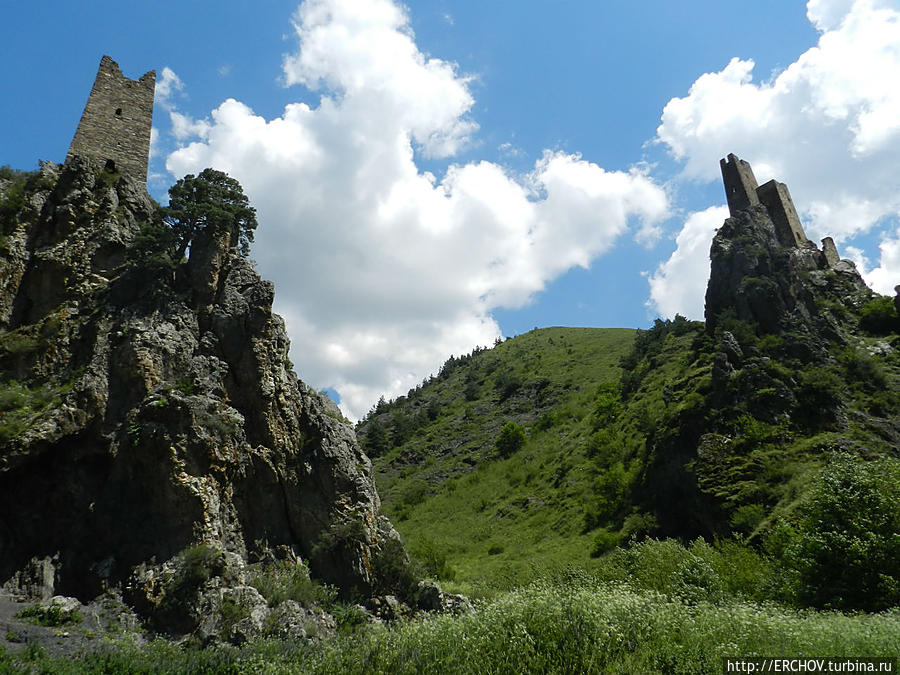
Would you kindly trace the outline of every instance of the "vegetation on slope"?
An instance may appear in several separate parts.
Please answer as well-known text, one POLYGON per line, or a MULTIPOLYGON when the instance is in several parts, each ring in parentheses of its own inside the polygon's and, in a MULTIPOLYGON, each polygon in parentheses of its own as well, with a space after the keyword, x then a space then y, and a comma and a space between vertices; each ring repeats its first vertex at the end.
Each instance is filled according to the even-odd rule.
POLYGON ((467 580, 490 578, 490 586, 512 586, 529 577, 535 565, 589 561, 591 542, 584 511, 596 490, 597 473, 589 453, 589 442, 595 425, 598 394, 616 385, 621 373, 619 362, 630 349, 636 332, 624 329, 551 328, 536 330, 465 357, 449 359, 437 377, 392 404, 380 403, 357 429, 364 447, 373 458, 379 489, 386 511, 430 574, 447 579, 455 575, 467 580))
POLYGON ((376 455, 375 464, 387 509, 428 573, 446 580, 456 578, 462 590, 513 588, 533 578, 535 566, 575 564, 593 570, 603 553, 650 536, 727 538, 735 535, 770 557, 784 576, 768 597, 814 606, 876 609, 900 603, 900 570, 894 562, 895 533, 900 531, 900 503, 888 488, 897 472, 896 417, 900 363, 896 350, 896 312, 877 298, 854 314, 862 327, 852 343, 833 346, 835 357, 823 363, 805 357, 794 334, 762 335, 756 326, 725 316, 711 335, 701 322, 657 320, 650 330, 630 334, 585 329, 561 334, 565 329, 538 330, 462 359, 451 359, 440 376, 395 403, 380 403, 360 426, 360 435, 376 455), (720 354, 726 347, 740 354, 739 368, 723 375, 720 354), (611 340, 602 352, 588 342, 611 340), (402 433, 409 419, 418 420, 413 431, 402 433), (514 430, 525 442, 508 443, 514 430), (868 325, 887 335, 865 334, 868 325), (519 384, 506 394, 509 380, 519 384))
POLYGON ((758 579, 758 560, 746 562, 723 578, 717 570, 717 550, 699 542, 686 549, 675 542, 650 540, 610 558, 593 576, 572 570, 544 576, 521 588, 480 603, 474 612, 462 615, 440 615, 394 625, 368 624, 323 643, 260 640, 238 647, 219 645, 199 650, 160 640, 142 648, 124 645, 73 661, 49 658, 37 648, 27 649, 18 657, 0 652, 0 668, 28 673, 33 667, 44 673, 171 673, 204 672, 229 673, 495 673, 518 672, 639 673, 720 673, 724 657, 759 655, 788 658, 822 654, 834 657, 889 656, 891 646, 900 643, 900 614, 847 615, 834 612, 799 611, 751 601, 727 589, 732 582, 749 589, 758 579))

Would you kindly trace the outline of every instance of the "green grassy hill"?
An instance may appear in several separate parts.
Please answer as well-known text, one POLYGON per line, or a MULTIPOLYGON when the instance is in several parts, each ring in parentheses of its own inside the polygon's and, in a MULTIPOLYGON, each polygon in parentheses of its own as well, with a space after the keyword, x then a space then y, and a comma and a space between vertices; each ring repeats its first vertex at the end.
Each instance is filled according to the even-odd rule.
POLYGON ((448 576, 453 569, 464 579, 476 579, 485 575, 519 577, 530 566, 552 562, 587 561, 590 551, 590 538, 585 529, 585 505, 591 501, 595 477, 588 449, 598 391, 616 386, 621 375, 620 361, 631 349, 636 331, 628 329, 550 328, 533 331, 464 357, 449 359, 437 377, 390 404, 380 404, 359 428, 360 437, 375 465, 379 490, 387 512, 417 555, 439 575, 448 576), (503 426, 511 421, 525 430, 525 441, 520 449, 505 453, 494 446, 503 426), (440 569, 444 555, 449 568, 440 569))
POLYGON ((861 333, 826 364, 793 357, 792 335, 759 335, 745 323, 730 319, 710 335, 702 322, 657 320, 649 331, 550 328, 533 331, 464 357, 448 359, 439 375, 392 403, 379 402, 357 429, 373 461, 385 509, 426 573, 472 593, 510 589, 567 564, 595 572, 605 564, 601 556, 621 545, 651 537, 718 539, 738 536, 784 563, 786 550, 799 557, 797 532, 824 465, 841 452, 864 458, 896 458, 895 435, 900 359, 880 335, 861 333), (739 368, 725 378, 715 373, 726 328, 746 354, 739 368))

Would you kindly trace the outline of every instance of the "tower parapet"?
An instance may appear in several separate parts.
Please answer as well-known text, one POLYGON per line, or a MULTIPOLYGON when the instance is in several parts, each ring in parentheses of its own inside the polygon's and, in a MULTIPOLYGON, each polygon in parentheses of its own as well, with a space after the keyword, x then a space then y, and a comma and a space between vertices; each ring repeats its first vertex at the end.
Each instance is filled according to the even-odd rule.
POLYGON ((761 186, 758 185, 749 163, 738 158, 732 153, 720 162, 729 210, 732 216, 756 204, 764 205, 774 223, 777 237, 782 246, 791 247, 802 247, 807 245, 808 241, 786 185, 773 179, 761 186))
POLYGON ((74 137, 67 154, 67 161, 74 155, 86 156, 103 162, 109 167, 128 173, 142 182, 146 182, 148 165, 156 73, 150 70, 137 81, 124 77, 117 63, 105 54, 101 60, 97 75, 74 137))
POLYGON ((832 237, 829 236, 822 239, 822 250, 828 267, 833 268, 841 261, 834 241, 832 237))
POLYGON ((729 211, 733 215, 759 202, 757 191, 758 184, 749 163, 740 159, 732 153, 725 159, 721 159, 720 163, 729 211))
POLYGON ((807 239, 787 187, 784 183, 777 182, 773 179, 756 189, 761 204, 765 205, 775 225, 777 237, 783 246, 793 246, 800 247, 806 245, 807 239))

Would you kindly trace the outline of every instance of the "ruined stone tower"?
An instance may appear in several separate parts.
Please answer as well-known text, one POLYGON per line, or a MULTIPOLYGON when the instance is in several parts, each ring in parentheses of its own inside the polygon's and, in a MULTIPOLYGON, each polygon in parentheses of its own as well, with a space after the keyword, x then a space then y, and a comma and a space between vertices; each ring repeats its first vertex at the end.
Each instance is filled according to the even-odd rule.
POLYGON ((97 76, 67 155, 67 162, 73 155, 82 155, 105 162, 107 167, 126 172, 142 182, 146 182, 156 75, 155 71, 149 71, 138 80, 132 80, 124 77, 117 63, 105 54, 101 60, 97 76))
POLYGON ((720 163, 729 211, 733 217, 738 212, 756 204, 761 204, 765 206, 774 224, 779 242, 784 246, 801 247, 807 244, 807 239, 787 188, 785 184, 772 180, 761 186, 758 185, 749 163, 730 153, 726 159, 721 159, 720 163))

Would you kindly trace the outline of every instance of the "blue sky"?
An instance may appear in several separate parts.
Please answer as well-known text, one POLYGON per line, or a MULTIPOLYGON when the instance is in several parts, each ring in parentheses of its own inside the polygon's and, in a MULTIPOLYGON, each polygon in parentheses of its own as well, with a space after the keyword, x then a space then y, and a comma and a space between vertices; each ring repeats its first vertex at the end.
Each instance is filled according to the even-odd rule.
POLYGON ((760 182, 773 177, 788 183, 811 239, 834 235, 844 256, 856 260, 872 285, 885 294, 900 280, 900 189, 900 5, 897 0, 763 1, 752 7, 720 2, 517 2, 326 0, 257 3, 243 2, 66 3, 52 0, 6 7, 0 35, 0 163, 23 169, 64 157, 103 53, 111 55, 131 78, 156 68, 159 82, 149 190, 160 201, 176 178, 211 165, 239 178, 260 213, 260 228, 253 255, 263 276, 276 281, 276 308, 287 321, 297 373, 313 386, 335 388, 347 413, 358 418, 379 397, 403 394, 448 357, 505 336, 548 325, 646 326, 656 315, 701 317, 710 237, 725 216, 717 159, 733 151, 753 164, 760 182))

